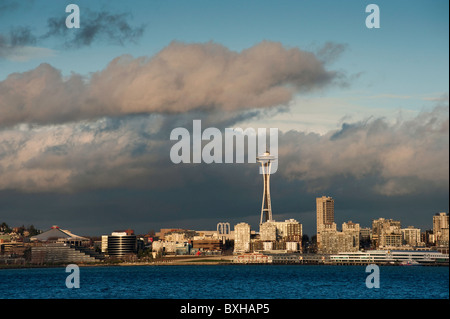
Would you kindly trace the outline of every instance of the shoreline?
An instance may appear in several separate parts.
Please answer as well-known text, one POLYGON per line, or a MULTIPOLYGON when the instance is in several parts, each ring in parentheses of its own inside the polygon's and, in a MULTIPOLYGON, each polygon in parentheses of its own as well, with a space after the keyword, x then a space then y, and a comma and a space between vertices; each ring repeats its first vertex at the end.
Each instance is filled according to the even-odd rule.
POLYGON ((226 260, 211 261, 199 260, 197 261, 167 261, 145 262, 131 262, 109 263, 78 263, 80 264, 72 263, 50 264, 41 265, 27 264, 22 265, 12 264, 4 264, 0 265, 0 271, 4 269, 33 269, 56 268, 62 268, 71 264, 75 264, 80 267, 119 267, 160 266, 218 266, 222 265, 227 266, 243 266, 247 265, 270 266, 288 265, 295 266, 366 266, 371 264, 375 264, 379 266, 385 266, 394 267, 398 266, 407 267, 449 267, 449 263, 441 263, 425 264, 406 266, 407 265, 384 263, 237 263, 226 260))

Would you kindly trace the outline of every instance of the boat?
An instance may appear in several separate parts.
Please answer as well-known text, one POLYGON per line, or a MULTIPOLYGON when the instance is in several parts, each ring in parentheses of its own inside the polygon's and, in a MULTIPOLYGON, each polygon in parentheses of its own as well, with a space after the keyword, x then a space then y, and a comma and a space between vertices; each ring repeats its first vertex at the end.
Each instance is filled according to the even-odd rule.
POLYGON ((400 264, 400 266, 418 266, 422 265, 418 262, 413 260, 405 260, 407 261, 402 261, 400 264))

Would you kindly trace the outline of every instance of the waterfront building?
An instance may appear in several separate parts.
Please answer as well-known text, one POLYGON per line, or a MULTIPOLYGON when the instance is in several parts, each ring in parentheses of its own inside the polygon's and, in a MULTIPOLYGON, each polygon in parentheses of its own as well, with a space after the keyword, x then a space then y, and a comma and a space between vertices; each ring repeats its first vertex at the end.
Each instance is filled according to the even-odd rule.
POLYGON ((273 250, 282 250, 299 251, 301 250, 302 234, 302 225, 294 219, 290 219, 282 222, 268 221, 260 225, 260 229, 259 238, 254 240, 251 246, 252 250, 262 250, 266 251, 273 250))
POLYGON ((90 239, 85 237, 79 236, 72 233, 68 230, 62 230, 58 225, 53 225, 50 229, 40 234, 31 237, 30 239, 32 242, 63 243, 75 246, 89 246, 90 242, 90 239))
POLYGON ((342 232, 351 238, 349 244, 350 245, 345 248, 349 249, 346 251, 357 251, 359 250, 360 242, 360 224, 356 223, 351 222, 353 221, 347 221, 349 222, 344 222, 342 225, 342 232))
POLYGON ((263 264, 270 263, 269 257, 265 254, 259 253, 247 253, 243 254, 237 255, 233 257, 233 262, 236 263, 244 264, 251 263, 251 264, 258 263, 258 264, 263 263, 263 264))
POLYGON ((246 223, 240 223, 234 226, 234 228, 235 241, 234 242, 234 250, 236 253, 243 252, 249 252, 250 250, 250 233, 251 235, 250 225, 246 223))
POLYGON ((301 243, 302 235, 302 224, 297 221, 294 219, 289 219, 282 222, 274 222, 275 226, 276 226, 277 238, 282 240, 286 242, 297 242, 301 243))
MULTIPOLYGON (((106 250, 106 254, 111 257, 120 258, 124 257, 128 255, 135 255, 138 250, 138 241, 136 235, 129 235, 125 232, 112 232, 110 236, 109 234, 106 239, 107 245, 106 250)), ((104 242, 103 236, 101 241, 104 242)))
POLYGON ((401 248, 402 244, 402 240, 401 227, 400 221, 396 221, 391 219, 380 218, 372 221, 372 247, 375 249, 379 249, 383 248, 390 249, 401 248))
POLYGON ((299 254, 279 253, 248 253, 244 254, 233 256, 233 262, 240 264, 297 264, 301 262, 302 258, 299 254))
POLYGON ((103 256, 80 246, 72 246, 68 244, 60 242, 46 242, 39 245, 33 246, 31 248, 31 263, 40 265, 45 264, 72 263, 87 263, 98 262, 104 259, 103 256))
POLYGON ((436 245, 436 246, 443 247, 448 247, 449 245, 449 215, 444 212, 440 212, 442 213, 437 213, 433 218, 433 233, 435 237, 436 245))
POLYGON ((301 242, 302 234, 302 226, 299 222, 294 219, 290 219, 282 222, 273 221, 269 221, 264 223, 260 225, 260 241, 272 241, 281 240, 294 242, 301 242))
POLYGON ((329 256, 329 263, 372 264, 372 263, 379 264, 414 264, 414 263, 426 265, 427 264, 448 264, 449 260, 449 255, 436 251, 424 251, 402 250, 370 250, 363 252, 343 252, 329 256))
POLYGON ((316 208, 317 230, 317 244, 319 248, 321 241, 321 233, 323 228, 327 225, 334 223, 334 199, 326 196, 316 198, 316 208))
POLYGON ((335 264, 365 265, 369 264, 390 265, 448 265, 450 255, 435 251, 375 250, 369 250, 367 251, 343 252, 327 255, 290 253, 286 251, 276 253, 274 252, 268 252, 246 253, 233 256, 233 263, 246 264, 300 264, 335 264))
POLYGON ((421 246, 422 246, 426 245, 422 242, 421 237, 421 230, 413 226, 409 226, 406 228, 401 229, 402 237, 403 244, 408 245, 412 247, 421 246))
POLYGON ((276 241, 277 239, 277 228, 274 222, 270 221, 266 222, 265 222, 260 225, 260 240, 264 242, 272 241, 276 241))
POLYGON ((192 242, 193 248, 194 249, 196 249, 200 251, 220 251, 222 250, 223 244, 222 240, 218 239, 203 239, 199 240, 195 240, 192 242))
POLYGON ((398 249, 402 248, 402 237, 401 233, 388 233, 386 234, 382 234, 380 237, 379 245, 378 249, 398 249))
POLYGON ((318 248, 318 252, 324 254, 333 254, 344 251, 359 251, 359 239, 360 225, 356 223, 350 221, 343 223, 342 228, 342 232, 337 231, 336 223, 325 223, 322 228, 321 235, 321 242, 318 248))
POLYGON ((73 263, 97 262, 103 260, 104 256, 96 252, 89 248, 91 240, 88 238, 76 235, 68 230, 64 230, 55 225, 48 230, 40 234, 30 238, 31 244, 31 263, 36 264, 73 263))

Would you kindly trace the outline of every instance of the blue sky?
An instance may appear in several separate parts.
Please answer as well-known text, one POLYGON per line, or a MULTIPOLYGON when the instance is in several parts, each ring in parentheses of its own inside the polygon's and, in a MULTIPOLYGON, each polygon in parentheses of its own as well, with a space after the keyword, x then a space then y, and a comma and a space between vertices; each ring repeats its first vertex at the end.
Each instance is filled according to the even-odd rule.
MULTIPOLYGON (((236 127, 278 127, 284 134, 279 142, 286 159, 274 181, 273 199, 274 215, 303 220, 310 235, 314 226, 314 196, 335 195, 340 218, 349 217, 368 226, 372 217, 398 218, 421 227, 428 227, 433 213, 448 210, 448 150, 449 32, 449 2, 444 0, 422 1, 293 1, 183 1, 1 0, 0 5, 0 221, 5 220, 11 224, 33 223, 42 228, 52 224, 67 223, 66 228, 107 232, 123 226, 122 211, 132 207, 127 227, 142 227, 142 233, 152 227, 192 227, 199 225, 213 229, 216 222, 259 220, 260 193, 257 169, 254 176, 241 168, 199 169, 181 170, 167 162, 169 142, 167 131, 176 123, 187 124, 197 115, 199 104, 179 115, 155 114, 149 111, 134 117, 127 113, 101 113, 104 107, 115 102, 113 98, 91 110, 77 99, 77 90, 83 95, 94 74, 100 75, 100 84, 109 83, 104 91, 94 87, 106 97, 122 88, 102 72, 116 58, 125 55, 134 57, 122 63, 138 73, 134 79, 130 73, 126 81, 149 79, 146 71, 131 68, 138 57, 152 57, 175 53, 174 40, 188 45, 179 49, 188 54, 195 43, 210 49, 209 42, 218 44, 217 51, 241 51, 257 47, 262 41, 279 42, 283 45, 282 56, 291 48, 312 52, 328 75, 338 71, 333 84, 312 83, 312 90, 296 90, 281 113, 273 104, 272 113, 256 112, 259 116, 248 116, 225 107, 225 115, 207 111, 203 117, 220 128, 229 122, 236 127), (67 30, 62 23, 50 29, 49 21, 62 22, 67 15, 64 8, 71 3, 77 4, 81 12, 81 30, 67 30), (371 3, 379 5, 381 29, 367 29, 365 7, 371 3), (103 28, 88 45, 70 43, 74 35, 97 27, 103 28), (223 206, 214 217, 209 207, 225 200, 218 195, 228 193, 239 197, 233 203, 233 208, 223 206), (97 226, 83 224, 82 218, 69 218, 79 211, 98 221, 97 226), (324 61, 319 52, 327 45, 333 50, 324 61), (21 45, 12 45, 13 32, 23 36, 21 45), (235 179, 243 176, 249 178, 235 191, 235 179), (193 205, 193 221, 186 217, 185 207, 193 205), (26 98, 38 93, 46 83, 50 83, 40 98, 26 98), (87 111, 87 117, 69 117, 81 110, 87 111), (30 207, 41 212, 39 219, 29 212, 30 207), (192 199, 202 192, 209 200, 192 199), (20 112, 25 102, 31 100, 28 110, 20 112), (109 17, 113 22, 109 31, 105 22, 109 17), (181 193, 179 202, 173 202, 173 195, 181 193), (104 13, 95 22, 91 14, 104 13), (125 25, 131 33, 122 33, 120 27, 125 25), (355 202, 352 194, 358 194, 362 200, 355 202), (58 79, 57 70, 61 71, 64 80, 58 79), (111 213, 91 211, 103 208, 111 213), (83 76, 80 83, 74 73, 83 76), (61 118, 58 109, 66 111, 61 118), (37 126, 26 126, 34 120, 37 126), (155 211, 149 213, 150 202, 155 211), (332 160, 326 159, 328 149, 332 160)), ((119 68, 112 71, 128 72, 119 68)))

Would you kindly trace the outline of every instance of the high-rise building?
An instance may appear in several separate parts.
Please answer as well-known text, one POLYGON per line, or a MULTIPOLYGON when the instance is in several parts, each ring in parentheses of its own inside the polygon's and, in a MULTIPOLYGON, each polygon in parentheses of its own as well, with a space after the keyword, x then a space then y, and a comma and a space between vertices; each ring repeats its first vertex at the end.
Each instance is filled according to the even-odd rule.
POLYGON ((396 221, 391 219, 380 218, 372 221, 372 244, 373 248, 377 249, 386 248, 392 249, 393 248, 400 248, 402 245, 402 241, 401 226, 400 221, 396 221))
POLYGON ((337 231, 336 223, 327 223, 323 225, 321 232, 321 243, 318 248, 318 253, 329 254, 334 254, 342 252, 357 252, 359 249, 359 237, 360 225, 356 223, 350 222, 343 223, 342 227, 343 231, 341 232, 337 231))
POLYGON ((323 197, 316 198, 316 203, 317 225, 317 245, 320 246, 321 240, 321 232, 325 225, 334 223, 334 199, 326 196, 321 196, 323 197))
POLYGON ((447 247, 449 246, 449 216, 446 212, 442 212, 433 216, 433 232, 436 242, 436 246, 447 247))
POLYGON ((269 242, 276 241, 277 239, 277 228, 274 222, 272 222, 268 221, 260 225, 260 240, 264 242, 269 242))
POLYGON ((277 238, 286 241, 290 241, 301 242, 302 232, 302 226, 299 222, 294 219, 288 219, 290 220, 286 220, 283 222, 273 222, 276 227, 277 238))
POLYGON ((401 229, 403 243, 412 247, 420 246, 424 245, 421 240, 421 230, 413 226, 409 226, 406 228, 401 229))
POLYGON ((302 237, 302 224, 292 218, 283 222, 272 221, 268 221, 260 225, 259 241, 263 243, 254 242, 253 248, 257 250, 259 249, 266 250, 284 250, 299 251, 301 247, 302 237))
POLYGON ((360 224, 350 221, 348 222, 344 222, 342 225, 342 232, 346 234, 351 237, 351 245, 347 247, 348 251, 357 251, 359 250, 360 242, 360 224))
POLYGON ((234 226, 234 228, 235 241, 234 242, 234 251, 237 252, 249 252, 250 250, 250 236, 251 232, 250 229, 250 225, 246 223, 240 223, 234 226))
POLYGON ((434 233, 438 233, 442 228, 448 228, 449 226, 449 216, 448 214, 444 212, 439 212, 441 213, 436 213, 433 217, 433 231, 434 233))
POLYGON ((271 166, 272 162, 276 160, 275 156, 270 155, 269 151, 264 153, 264 154, 257 157, 257 162, 261 163, 261 167, 260 172, 262 172, 263 178, 263 194, 261 214, 260 225, 268 221, 272 221, 272 213, 270 193, 270 184, 271 166))

